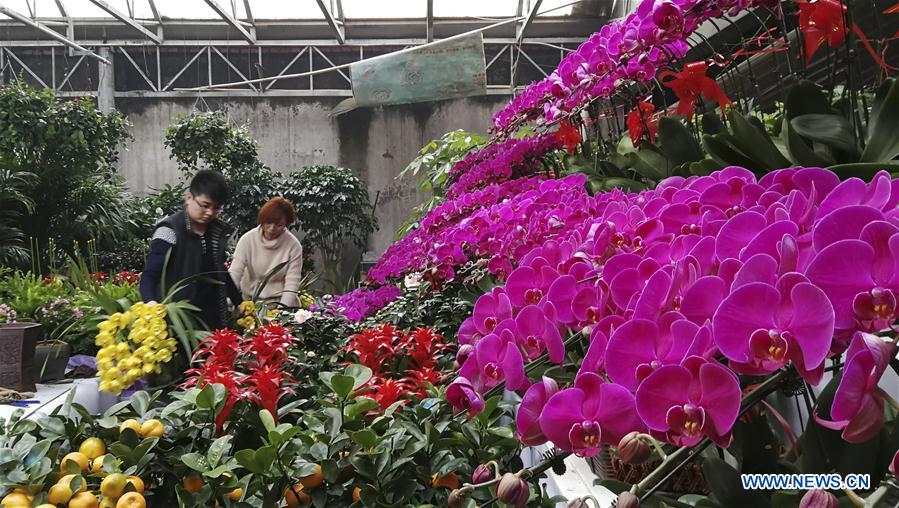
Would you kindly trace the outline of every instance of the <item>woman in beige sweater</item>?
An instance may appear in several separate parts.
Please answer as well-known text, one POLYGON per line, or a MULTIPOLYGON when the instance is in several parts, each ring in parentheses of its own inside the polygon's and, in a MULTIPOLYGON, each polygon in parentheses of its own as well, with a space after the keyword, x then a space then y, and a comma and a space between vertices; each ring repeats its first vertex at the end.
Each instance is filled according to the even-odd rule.
POLYGON ((280 302, 283 306, 294 307, 298 306, 297 293, 302 274, 302 247, 296 237, 288 231, 288 227, 296 221, 296 214, 293 204, 283 197, 276 197, 271 199, 261 208, 258 216, 259 226, 247 232, 239 239, 229 271, 235 283, 240 289, 245 301, 251 299, 267 274, 280 264, 286 262, 285 266, 271 277, 260 292, 259 299, 269 304, 280 302))

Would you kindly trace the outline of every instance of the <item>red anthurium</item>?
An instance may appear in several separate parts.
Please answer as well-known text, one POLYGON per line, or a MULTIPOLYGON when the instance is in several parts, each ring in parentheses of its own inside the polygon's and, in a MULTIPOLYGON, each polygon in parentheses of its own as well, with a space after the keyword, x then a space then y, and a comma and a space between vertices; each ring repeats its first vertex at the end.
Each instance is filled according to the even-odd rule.
POLYGON ((708 66, 705 62, 692 62, 686 64, 681 72, 677 73, 667 71, 659 74, 659 78, 663 80, 667 77, 673 78, 663 82, 664 85, 672 89, 679 100, 677 114, 691 120, 695 104, 701 96, 716 101, 723 112, 725 111, 725 106, 732 103, 715 80, 707 76, 708 66))

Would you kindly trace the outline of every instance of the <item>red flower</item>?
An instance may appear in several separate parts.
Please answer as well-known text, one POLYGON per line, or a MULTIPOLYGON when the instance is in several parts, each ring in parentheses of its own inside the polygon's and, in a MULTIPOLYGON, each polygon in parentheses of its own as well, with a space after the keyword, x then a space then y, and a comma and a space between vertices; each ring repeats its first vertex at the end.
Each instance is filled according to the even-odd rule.
POLYGON ((804 1, 800 3, 799 23, 801 31, 805 36, 806 63, 808 63, 826 39, 830 48, 836 48, 843 43, 848 32, 844 19, 845 6, 838 1, 832 0, 817 0, 813 2, 804 1))
POLYGON ((561 122, 560 127, 556 133, 556 136, 565 147, 569 155, 573 155, 582 139, 579 129, 576 128, 571 125, 567 119, 561 122))
POLYGON ((402 380, 398 381, 393 379, 378 377, 374 377, 369 381, 368 388, 365 392, 370 397, 377 402, 382 410, 385 410, 393 404, 412 391, 410 386, 402 380))
POLYGON ((89 275, 89 279, 93 281, 100 282, 106 282, 109 278, 108 274, 107 273, 102 271, 98 271, 89 275))
POLYGON ((662 83, 672 89, 679 100, 676 113, 688 120, 692 118, 694 107, 700 96, 717 102, 723 113, 726 113, 725 106, 732 103, 715 80, 707 76, 708 66, 705 62, 693 62, 685 64, 682 72, 676 73, 667 70, 659 75, 659 79, 672 78, 662 83))
POLYGON ((627 115, 626 122, 628 128, 628 132, 634 146, 637 147, 642 143, 644 134, 648 134, 650 142, 654 142, 658 129, 658 118, 654 117, 655 107, 651 102, 641 100, 634 109, 627 115))
POLYGON ((136 272, 130 271, 122 271, 114 276, 113 282, 117 285, 132 284, 139 282, 140 278, 140 274, 136 272))
POLYGON ((292 389, 281 384, 290 378, 277 367, 272 365, 267 365, 263 367, 255 370, 247 378, 247 382, 249 386, 247 395, 249 400, 254 402, 270 412, 277 422, 278 415, 277 406, 278 402, 282 396, 288 393, 292 393, 292 389))

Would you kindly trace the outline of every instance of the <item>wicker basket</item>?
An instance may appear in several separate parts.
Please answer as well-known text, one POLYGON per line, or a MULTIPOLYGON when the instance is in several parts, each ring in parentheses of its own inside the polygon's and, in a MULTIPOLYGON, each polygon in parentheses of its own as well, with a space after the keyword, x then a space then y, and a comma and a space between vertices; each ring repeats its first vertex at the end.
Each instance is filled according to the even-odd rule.
MULTIPOLYGON (((657 461, 636 465, 627 464, 621 461, 616 452, 607 446, 602 452, 590 460, 590 464, 595 474, 602 479, 612 479, 632 484, 638 483, 652 472, 661 462, 657 461)), ((686 494, 696 494, 705 495, 709 493, 708 486, 703 474, 701 464, 696 462, 690 462, 659 487, 658 491, 678 496, 686 494)))
POLYGON ((36 345, 42 334, 42 325, 34 323, 5 323, 0 325, 0 387, 12 389, 21 392, 32 392, 36 391, 35 380, 34 359, 36 345))

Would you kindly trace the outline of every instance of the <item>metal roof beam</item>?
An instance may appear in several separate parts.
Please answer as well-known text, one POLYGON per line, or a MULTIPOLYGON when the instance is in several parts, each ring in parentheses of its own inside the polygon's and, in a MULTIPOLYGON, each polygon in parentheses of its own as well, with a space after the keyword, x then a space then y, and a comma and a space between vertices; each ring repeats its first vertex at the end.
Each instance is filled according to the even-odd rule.
POLYGON ((204 0, 209 7, 211 8, 233 28, 238 31, 241 35, 249 44, 256 44, 256 38, 249 33, 242 25, 240 22, 233 17, 214 0, 204 0))
POLYGON ((60 13, 64 18, 69 18, 69 16, 67 11, 61 0, 55 0, 55 2, 60 13))
POLYGON ((338 43, 342 45, 346 43, 343 24, 339 25, 325 5, 324 0, 316 0, 318 5, 324 16, 326 21, 333 31, 335 32, 338 43))
POLYGON ((520 45, 524 36, 525 32, 529 25, 533 22, 536 17, 543 0, 535 0, 534 4, 532 5, 527 17, 523 24, 519 27, 516 39, 517 39, 517 44, 520 45))
POLYGON ((427 0, 426 28, 426 39, 428 43, 433 42, 434 30, 434 19, 433 10, 434 6, 433 4, 434 0, 427 0))
POLYGON ((128 15, 119 11, 103 0, 89 0, 90 2, 111 15, 118 20, 136 30, 157 44, 162 43, 162 38, 141 25, 135 20, 128 15))
POLYGON ((39 31, 74 49, 81 51, 91 56, 108 65, 112 63, 110 61, 80 45, 68 38, 40 23, 31 19, 20 13, 0 5, 0 12, 26 25, 39 31))

